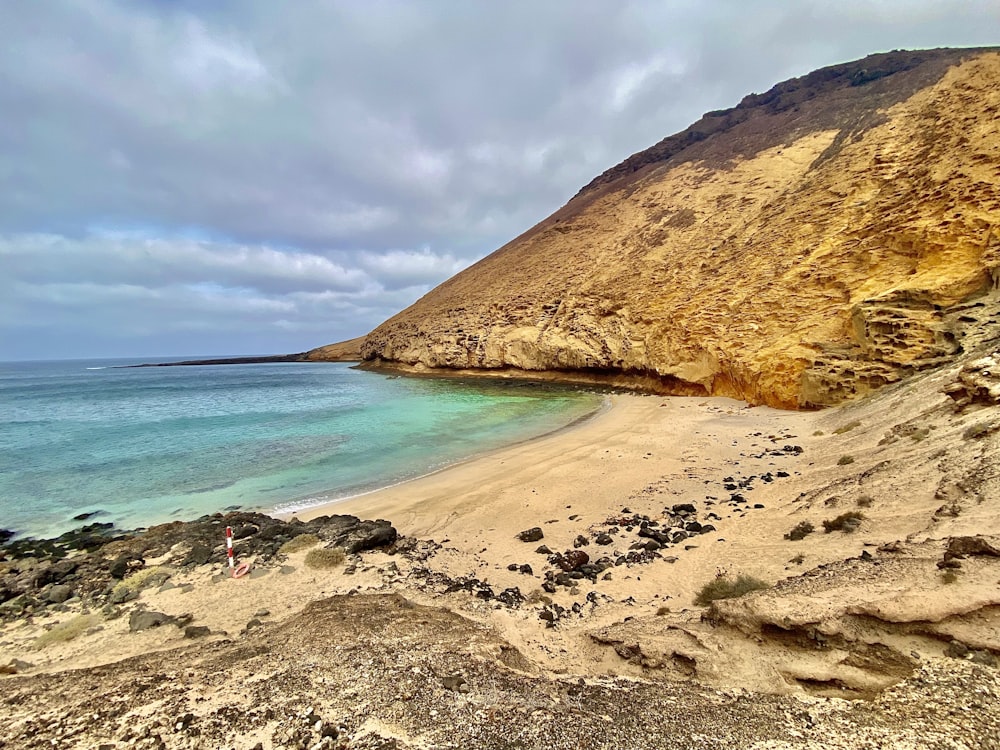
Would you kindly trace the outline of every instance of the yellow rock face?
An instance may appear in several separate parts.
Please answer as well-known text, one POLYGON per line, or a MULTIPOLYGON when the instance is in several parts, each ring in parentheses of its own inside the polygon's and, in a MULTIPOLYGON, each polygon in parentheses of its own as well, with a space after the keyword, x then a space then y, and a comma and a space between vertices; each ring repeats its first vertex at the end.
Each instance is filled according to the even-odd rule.
POLYGON ((708 114, 692 128, 636 156, 594 181, 556 214, 441 286, 367 335, 360 351, 365 359, 422 369, 501 370, 530 375, 542 371, 635 384, 663 392, 725 395, 786 408, 826 405, 860 394, 955 353, 961 345, 962 326, 983 323, 969 313, 969 301, 996 288, 1000 279, 1000 55, 995 51, 941 50, 875 56, 787 82, 726 112, 708 114))

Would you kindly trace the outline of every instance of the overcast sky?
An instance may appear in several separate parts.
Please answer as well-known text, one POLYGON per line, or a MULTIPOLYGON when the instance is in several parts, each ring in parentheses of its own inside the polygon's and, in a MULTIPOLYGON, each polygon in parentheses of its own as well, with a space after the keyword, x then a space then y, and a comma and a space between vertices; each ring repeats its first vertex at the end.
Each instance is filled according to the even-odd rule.
POLYGON ((4 0, 0 25, 0 359, 287 353, 361 335, 444 280, 550 214, 599 172, 696 120, 705 111, 735 105, 745 94, 826 65, 896 48, 1000 44, 1000 0, 864 2, 665 1, 660 3, 585 0, 340 2, 89 0, 4 0))

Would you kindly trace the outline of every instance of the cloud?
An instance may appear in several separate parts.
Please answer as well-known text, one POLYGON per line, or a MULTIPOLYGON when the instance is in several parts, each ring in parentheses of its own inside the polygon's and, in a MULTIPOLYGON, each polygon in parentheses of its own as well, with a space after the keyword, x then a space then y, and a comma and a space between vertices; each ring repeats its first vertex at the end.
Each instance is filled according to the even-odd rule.
MULTIPOLYGON (((766 0, 662 3, 569 0, 454 3, 450 1, 286 4, 263 0, 224 0, 214 3, 107 0, 19 1, 5 8, 0 43, 0 289, 23 296, 0 301, 2 358, 29 356, 70 340, 87 352, 86 320, 107 327, 100 349, 114 354, 136 346, 134 336, 112 344, 125 288, 153 290, 159 325, 199 330, 197 349, 221 352, 253 342, 255 351, 282 351, 358 334, 548 215, 599 172, 696 120, 705 111, 733 105, 747 93, 828 64, 898 47, 989 44, 1000 21, 996 2, 941 3, 935 0, 777 4, 766 0), (54 315, 89 283, 89 306, 69 321, 54 315), (233 333, 242 321, 247 335, 210 336, 214 322, 233 333), (244 305, 249 299, 278 301, 292 308, 244 305)), ((151 321, 145 351, 175 347, 180 338, 159 337, 151 321)))

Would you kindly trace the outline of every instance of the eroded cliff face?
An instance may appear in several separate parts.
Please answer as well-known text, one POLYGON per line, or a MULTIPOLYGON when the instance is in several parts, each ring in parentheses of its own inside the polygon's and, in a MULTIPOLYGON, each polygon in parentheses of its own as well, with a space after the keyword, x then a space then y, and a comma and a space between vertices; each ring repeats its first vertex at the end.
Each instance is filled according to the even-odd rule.
POLYGON ((997 288, 1000 277, 1000 52, 938 49, 922 53, 894 53, 820 71, 746 98, 737 109, 707 115, 688 130, 634 156, 595 180, 556 214, 435 290, 367 335, 360 351, 366 360, 418 369, 491 370, 533 374, 543 372, 632 383, 663 392, 724 395, 782 407, 824 406, 861 394, 952 356, 962 347, 963 329, 995 323, 977 312, 974 299, 997 288))

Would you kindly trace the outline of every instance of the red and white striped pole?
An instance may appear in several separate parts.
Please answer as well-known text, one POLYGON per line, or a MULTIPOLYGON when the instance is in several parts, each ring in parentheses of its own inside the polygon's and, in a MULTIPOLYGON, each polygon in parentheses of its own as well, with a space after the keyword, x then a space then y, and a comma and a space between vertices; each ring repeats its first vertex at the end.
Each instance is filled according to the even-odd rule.
POLYGON ((235 572, 232 528, 228 525, 225 530, 226 534, 227 555, 228 559, 228 565, 232 574, 236 573, 235 572))

